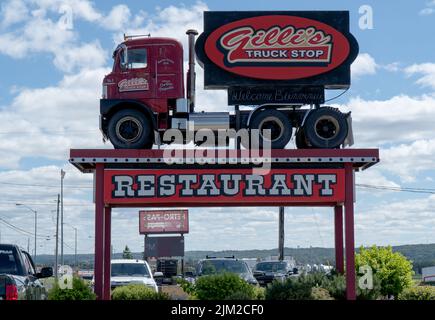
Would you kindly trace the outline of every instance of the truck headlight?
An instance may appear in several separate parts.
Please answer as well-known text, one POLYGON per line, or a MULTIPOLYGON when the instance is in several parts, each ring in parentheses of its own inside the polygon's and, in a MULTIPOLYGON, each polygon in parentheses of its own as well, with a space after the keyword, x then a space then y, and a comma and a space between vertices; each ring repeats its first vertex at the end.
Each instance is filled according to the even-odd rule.
POLYGON ((108 89, 107 85, 103 84, 102 87, 102 99, 107 99, 108 95, 108 89))

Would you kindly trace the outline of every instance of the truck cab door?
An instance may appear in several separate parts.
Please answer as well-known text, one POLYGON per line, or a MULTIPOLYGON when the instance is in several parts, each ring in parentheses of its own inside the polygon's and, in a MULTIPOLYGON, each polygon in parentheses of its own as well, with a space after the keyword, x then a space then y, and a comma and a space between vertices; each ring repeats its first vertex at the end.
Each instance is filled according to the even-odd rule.
POLYGON ((141 46, 139 47, 127 47, 120 53, 119 66, 119 70, 117 82, 117 87, 120 99, 133 99, 138 100, 151 99, 155 98, 155 72, 152 61, 153 61, 153 54, 151 46, 141 46))
POLYGON ((183 77, 183 54, 181 49, 175 43, 165 43, 155 47, 156 63, 156 92, 157 98, 165 98, 169 99, 174 98, 180 98, 184 96, 183 77))

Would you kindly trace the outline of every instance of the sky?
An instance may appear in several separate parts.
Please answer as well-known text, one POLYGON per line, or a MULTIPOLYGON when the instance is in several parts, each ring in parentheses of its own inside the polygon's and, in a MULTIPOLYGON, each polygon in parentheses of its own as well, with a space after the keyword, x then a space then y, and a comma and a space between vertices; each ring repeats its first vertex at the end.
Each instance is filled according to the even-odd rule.
MULTIPOLYGON (((92 175, 81 173, 67 161, 70 148, 112 148, 110 143, 103 144, 98 127, 99 105, 102 78, 111 70, 111 53, 125 34, 147 34, 177 38, 186 48, 187 40, 185 31, 192 28, 202 31, 202 12, 217 10, 349 10, 351 31, 359 42, 360 54, 352 66, 352 85, 350 90, 330 103, 344 111, 352 111, 355 148, 380 148, 381 162, 368 170, 356 174, 356 184, 393 188, 419 188, 423 192, 400 192, 383 189, 357 187, 355 222, 356 245, 393 245, 423 243, 435 243, 435 129, 435 4, 435 0, 395 1, 323 1, 319 0, 301 1, 189 1, 149 0, 145 1, 33 0, 1 0, 0 5, 0 187, 0 242, 33 247, 33 209, 38 212, 37 253, 53 254, 57 195, 60 191, 60 169, 65 170, 64 189, 65 253, 74 253, 74 228, 78 229, 78 253, 93 253, 94 211, 92 195, 92 175), (373 14, 372 26, 363 29, 359 23, 368 5, 373 14)), ((185 238, 186 250, 264 249, 276 248, 278 241, 278 208, 190 208, 190 232, 185 238)), ((333 247, 333 210, 329 208, 289 208, 285 215, 285 247, 333 247)), ((143 237, 138 234, 138 209, 114 209, 112 215, 112 243, 115 251, 121 251, 126 244, 134 251, 143 251, 143 237)), ((203 91, 203 69, 197 68, 197 110, 228 111, 226 91, 203 91)), ((327 92, 327 97, 332 98, 341 92, 327 92)))

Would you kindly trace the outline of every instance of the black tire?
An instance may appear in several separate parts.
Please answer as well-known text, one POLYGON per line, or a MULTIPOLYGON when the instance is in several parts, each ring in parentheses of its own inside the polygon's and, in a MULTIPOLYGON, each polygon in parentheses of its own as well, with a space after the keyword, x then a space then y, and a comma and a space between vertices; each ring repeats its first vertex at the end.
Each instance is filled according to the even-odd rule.
POLYGON ((153 144, 153 132, 151 123, 148 117, 147 117, 142 113, 136 110, 128 109, 130 110, 121 110, 115 113, 110 119, 108 123, 108 136, 115 149, 151 149, 153 144))
POLYGON ((265 138, 262 135, 262 131, 265 129, 271 129, 271 145, 272 149, 283 149, 287 145, 291 138, 292 134, 292 126, 289 120, 285 114, 277 110, 271 109, 267 109, 262 111, 255 115, 250 124, 250 129, 258 129, 260 132, 260 136, 259 143, 261 148, 263 146, 263 142, 265 138))
POLYGON ((312 146, 308 145, 304 132, 303 128, 299 128, 296 133, 295 140, 296 148, 299 149, 310 149, 311 147, 312 146))
POLYGON ((329 107, 322 107, 312 111, 308 116, 303 127, 304 133, 307 141, 313 148, 339 148, 344 141, 348 133, 348 125, 344 114, 336 109, 329 107))

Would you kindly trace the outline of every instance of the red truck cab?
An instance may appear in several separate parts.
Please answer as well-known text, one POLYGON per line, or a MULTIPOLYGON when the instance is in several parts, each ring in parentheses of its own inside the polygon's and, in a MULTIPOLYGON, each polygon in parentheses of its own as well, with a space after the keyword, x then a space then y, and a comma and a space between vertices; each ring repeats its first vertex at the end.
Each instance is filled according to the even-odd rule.
POLYGON ((169 126, 169 116, 175 108, 178 99, 184 99, 183 58, 183 48, 180 42, 174 39, 149 37, 136 39, 127 37, 125 41, 118 46, 113 54, 114 62, 112 72, 104 77, 103 84, 103 92, 100 104, 100 128, 105 139, 109 138, 116 146, 118 140, 119 147, 127 145, 132 148, 151 147, 154 141, 153 132, 165 131, 169 126), (143 130, 149 130, 148 134, 143 134, 143 130), (111 125, 111 121, 117 122, 111 125), (143 114, 138 117, 139 113, 143 114))

